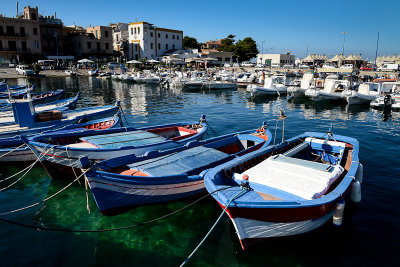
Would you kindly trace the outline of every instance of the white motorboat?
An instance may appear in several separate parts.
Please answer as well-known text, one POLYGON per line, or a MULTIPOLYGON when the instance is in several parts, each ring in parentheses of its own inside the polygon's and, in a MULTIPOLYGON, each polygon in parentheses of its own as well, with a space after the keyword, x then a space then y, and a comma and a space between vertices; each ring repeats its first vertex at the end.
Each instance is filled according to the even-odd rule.
POLYGON ((370 82, 365 82, 367 83, 360 84, 357 91, 355 90, 347 90, 343 92, 342 93, 342 98, 346 100, 349 104, 365 104, 369 103, 381 95, 381 92, 382 84, 378 83, 370 82))
POLYGON ((374 108, 385 108, 400 109, 400 82, 386 82, 382 84, 381 89, 381 95, 370 102, 370 106, 374 108))
POLYGON ((247 91, 251 92, 252 96, 269 95, 277 95, 286 94, 287 92, 287 87, 283 84, 283 80, 278 77, 267 77, 264 82, 264 86, 249 85, 247 88, 247 91))
POLYGON ((326 82, 323 89, 321 90, 316 89, 318 88, 311 88, 306 90, 305 93, 306 96, 311 98, 314 101, 334 101, 341 100, 342 96, 342 92, 345 90, 348 90, 349 86, 349 81, 343 80, 326 80, 326 82))
POLYGON ((305 73, 299 83, 300 84, 296 83, 297 80, 294 81, 294 83, 290 85, 287 89, 287 93, 291 95, 293 97, 300 97, 305 96, 305 91, 308 89, 312 88, 311 84, 314 76, 313 73, 305 73))

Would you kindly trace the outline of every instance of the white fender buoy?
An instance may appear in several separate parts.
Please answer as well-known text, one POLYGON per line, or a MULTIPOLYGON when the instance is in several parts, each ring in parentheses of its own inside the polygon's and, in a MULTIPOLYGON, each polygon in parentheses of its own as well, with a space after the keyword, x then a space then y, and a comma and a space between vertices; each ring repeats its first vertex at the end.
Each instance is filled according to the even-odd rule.
POLYGON ((345 205, 345 203, 344 199, 340 199, 337 203, 337 205, 334 211, 333 218, 333 224, 336 226, 341 226, 342 224, 343 217, 345 205))
POLYGON ((363 165, 360 163, 359 163, 357 171, 355 176, 356 180, 360 182, 361 183, 362 183, 363 177, 363 165))
POLYGON ((361 201, 361 186, 360 182, 361 181, 355 180, 351 183, 351 199, 353 202, 358 203, 361 201))

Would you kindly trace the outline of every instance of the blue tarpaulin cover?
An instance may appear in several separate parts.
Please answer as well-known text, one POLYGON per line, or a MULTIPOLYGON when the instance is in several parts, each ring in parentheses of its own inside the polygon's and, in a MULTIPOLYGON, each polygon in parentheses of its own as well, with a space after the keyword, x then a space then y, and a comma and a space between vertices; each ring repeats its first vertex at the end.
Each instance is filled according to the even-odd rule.
POLYGON ((162 157, 159 159, 152 159, 141 162, 134 164, 128 166, 133 169, 143 170, 153 176, 157 176, 174 175, 185 173, 190 173, 190 171, 204 167, 217 161, 222 160, 230 156, 229 154, 221 152, 217 150, 200 146, 189 149, 182 151, 178 153, 162 157))
POLYGON ((83 141, 90 143, 99 147, 100 148, 118 148, 126 146, 141 146, 156 143, 164 142, 166 139, 156 134, 145 131, 138 130, 136 131, 126 132, 122 132, 110 134, 98 135, 79 138, 83 141))

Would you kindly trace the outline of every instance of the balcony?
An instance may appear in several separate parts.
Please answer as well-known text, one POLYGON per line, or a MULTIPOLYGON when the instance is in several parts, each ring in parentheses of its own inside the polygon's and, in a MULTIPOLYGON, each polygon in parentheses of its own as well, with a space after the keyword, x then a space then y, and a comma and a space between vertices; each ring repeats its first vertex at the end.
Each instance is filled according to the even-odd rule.
POLYGON ((29 36, 29 34, 26 34, 26 33, 22 35, 20 33, 16 33, 12 34, 6 33, 2 32, 4 33, 0 33, 0 37, 13 39, 18 38, 16 39, 23 38, 21 39, 28 38, 29 36))
POLYGON ((6 48, 0 48, 0 52, 11 52, 9 53, 13 52, 28 53, 30 52, 30 50, 28 47, 25 51, 21 48, 12 49, 6 48))

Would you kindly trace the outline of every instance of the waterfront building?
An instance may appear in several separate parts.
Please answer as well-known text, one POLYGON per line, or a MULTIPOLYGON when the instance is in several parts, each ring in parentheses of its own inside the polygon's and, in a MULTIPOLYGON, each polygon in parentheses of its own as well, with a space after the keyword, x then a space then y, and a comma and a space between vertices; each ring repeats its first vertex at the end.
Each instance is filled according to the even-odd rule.
POLYGON ((22 59, 40 55, 42 53, 41 32, 39 20, 39 16, 37 7, 32 9, 28 6, 24 11, 23 15, 19 15, 14 18, 0 16, 0 62, 16 62, 22 59))
POLYGON ((129 50, 129 30, 128 32, 129 27, 129 23, 123 23, 119 22, 117 23, 110 23, 110 25, 108 25, 112 28, 113 42, 113 48, 114 52, 119 53, 123 58, 127 59, 129 50))
POLYGON ((210 64, 222 66, 227 63, 232 63, 233 59, 233 52, 220 51, 213 49, 202 49, 201 53, 200 51, 199 53, 200 57, 204 58, 215 59, 209 62, 212 63, 210 64))
POLYGON ((113 49, 112 28, 107 26, 97 26, 84 28, 77 26, 70 26, 66 29, 68 42, 71 50, 70 53, 77 57, 88 57, 105 58, 113 56, 113 49))
POLYGON ((291 55, 289 52, 285 54, 257 54, 257 64, 261 64, 265 65, 270 66, 273 64, 278 64, 281 66, 285 65, 286 64, 295 64, 295 55, 291 55))
POLYGON ((206 42, 205 43, 202 47, 202 49, 209 49, 218 50, 222 45, 222 39, 218 40, 214 40, 216 41, 210 40, 206 42))
POLYGON ((128 59, 131 60, 131 59, 138 60, 146 58, 147 59, 152 59, 161 60, 163 54, 179 49, 182 49, 183 31, 170 29, 162 28, 157 27, 152 24, 145 22, 135 22, 129 24, 129 48, 128 59))

